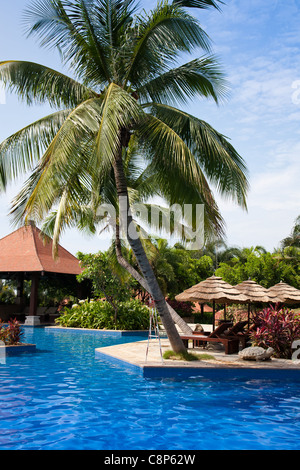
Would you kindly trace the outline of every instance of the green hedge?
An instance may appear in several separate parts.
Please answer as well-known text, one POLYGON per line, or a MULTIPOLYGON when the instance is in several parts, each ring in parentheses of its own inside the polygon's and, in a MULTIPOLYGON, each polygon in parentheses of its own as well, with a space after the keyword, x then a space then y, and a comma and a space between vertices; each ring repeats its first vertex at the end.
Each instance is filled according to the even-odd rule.
POLYGON ((117 303, 118 310, 117 315, 117 321, 115 324, 115 312, 112 306, 109 302, 100 300, 94 301, 86 301, 73 305, 72 308, 66 308, 61 316, 55 320, 60 326, 69 327, 99 329, 137 330, 144 330, 149 328, 149 309, 138 300, 133 300, 117 303))

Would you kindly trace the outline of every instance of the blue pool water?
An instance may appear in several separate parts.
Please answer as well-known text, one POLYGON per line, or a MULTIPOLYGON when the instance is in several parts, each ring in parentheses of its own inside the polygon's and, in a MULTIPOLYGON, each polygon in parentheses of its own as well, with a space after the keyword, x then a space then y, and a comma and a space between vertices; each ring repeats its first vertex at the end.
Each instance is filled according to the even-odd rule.
POLYGON ((0 365, 0 449, 43 450, 83 449, 88 450, 175 450, 228 449, 300 449, 300 383, 289 379, 284 380, 228 378, 146 379, 135 372, 101 358, 95 357, 95 348, 138 339, 104 337, 98 332, 76 332, 36 328, 25 328, 25 341, 37 344, 37 352, 8 357, 5 364, 0 365))

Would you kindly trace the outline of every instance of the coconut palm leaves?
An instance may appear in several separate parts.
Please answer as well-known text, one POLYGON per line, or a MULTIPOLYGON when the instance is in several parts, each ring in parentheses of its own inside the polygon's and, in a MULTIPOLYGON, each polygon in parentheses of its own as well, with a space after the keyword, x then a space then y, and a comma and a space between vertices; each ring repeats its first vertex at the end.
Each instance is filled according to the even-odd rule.
POLYGON ((213 7, 217 9, 220 9, 219 3, 224 4, 222 3, 225 3, 220 0, 215 1, 213 0, 173 0, 173 4, 178 5, 184 7, 194 8, 207 9, 211 7, 213 7))
POLYGON ((138 88, 139 98, 156 103, 172 104, 186 102, 193 97, 198 94, 209 98, 213 98, 217 103, 221 98, 226 96, 227 90, 223 75, 220 71, 216 60, 214 56, 210 56, 192 60, 186 64, 168 70, 160 75, 154 77, 146 82, 138 88))
MULTIPOLYGON (((180 52, 199 47, 209 50, 210 41, 198 22, 182 8, 187 6, 201 8, 218 7, 218 2, 161 2, 152 12, 133 17, 135 6, 133 1, 88 1, 44 0, 32 4, 26 15, 29 33, 38 35, 43 45, 59 48, 66 63, 76 68, 76 75, 84 84, 38 64, 11 61, 0 63, 0 78, 23 99, 28 103, 49 101, 50 105, 67 109, 34 123, 8 139, 0 146, 2 185, 38 164, 35 176, 39 173, 44 183, 39 182, 39 188, 45 187, 47 169, 49 185, 56 180, 52 174, 60 167, 64 184, 67 177, 71 181, 68 162, 78 160, 71 170, 77 172, 82 156, 89 154, 90 170, 94 166, 99 170, 109 166, 117 149, 116 135, 121 127, 130 129, 131 134, 137 133, 140 146, 140 157, 150 157, 152 171, 156 172, 159 191, 170 203, 191 200, 192 195, 205 205, 211 224, 220 235, 222 230, 222 221, 208 183, 214 183, 222 195, 230 196, 244 207, 247 188, 246 169, 243 161, 226 139, 206 123, 171 106, 170 103, 184 101, 197 94, 219 100, 227 92, 223 77, 214 57, 203 57, 171 69, 169 65, 175 63, 180 52), (166 170, 170 175, 171 185, 165 178, 166 170)), ((50 209, 50 197, 44 209, 50 209)), ((31 212, 30 203, 25 210, 31 212)))
POLYGON ((215 130, 207 123, 187 113, 164 104, 152 103, 151 110, 154 115, 172 128, 182 139, 190 150, 192 154, 211 182, 215 184, 222 196, 229 197, 242 206, 246 208, 246 197, 248 186, 245 174, 247 172, 245 164, 243 160, 226 138, 215 130))
POLYGON ((39 64, 23 61, 5 61, 0 63, 0 78, 7 87, 9 91, 16 92, 17 95, 29 105, 40 103, 47 103, 56 108, 68 107, 72 107, 76 106, 84 100, 96 96, 96 93, 75 80, 59 72, 39 64))

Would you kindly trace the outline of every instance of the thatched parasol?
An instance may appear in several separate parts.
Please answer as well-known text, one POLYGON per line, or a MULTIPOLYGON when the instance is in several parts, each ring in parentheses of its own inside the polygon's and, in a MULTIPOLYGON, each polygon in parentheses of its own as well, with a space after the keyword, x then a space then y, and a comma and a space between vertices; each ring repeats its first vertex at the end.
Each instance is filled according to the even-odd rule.
POLYGON ((206 302, 213 302, 213 330, 215 327, 215 303, 248 303, 248 298, 242 294, 236 289, 231 285, 227 283, 220 277, 213 276, 186 290, 180 294, 175 297, 177 301, 206 302))
POLYGON ((250 317, 251 303, 264 303, 269 302, 276 303, 281 301, 274 292, 270 292, 265 288, 254 281, 249 279, 237 285, 234 287, 238 290, 243 294, 249 299, 248 306, 248 327, 250 322, 250 317))
POLYGON ((267 290, 268 294, 271 295, 275 295, 277 296, 279 300, 277 301, 288 304, 299 303, 300 303, 300 290, 297 289, 281 281, 281 282, 273 286, 267 290))

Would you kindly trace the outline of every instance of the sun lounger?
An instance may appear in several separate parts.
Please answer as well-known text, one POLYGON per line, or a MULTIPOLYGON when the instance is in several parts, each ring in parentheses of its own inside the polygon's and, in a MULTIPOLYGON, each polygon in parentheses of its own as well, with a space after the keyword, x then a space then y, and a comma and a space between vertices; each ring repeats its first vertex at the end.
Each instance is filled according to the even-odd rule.
POLYGON ((231 354, 238 353, 239 349, 239 339, 234 338, 230 338, 224 337, 224 332, 229 328, 233 326, 232 323, 226 323, 224 322, 217 327, 212 333, 207 336, 195 333, 192 335, 181 335, 181 338, 188 349, 189 341, 191 339, 193 343, 193 347, 201 346, 206 347, 207 343, 221 343, 225 348, 225 354, 231 354))
POLYGON ((248 323, 248 321, 239 321, 234 325, 226 330, 224 333, 224 337, 228 338, 229 339, 238 339, 240 342, 243 348, 245 347, 249 337, 248 331, 245 330, 245 327, 248 323))
POLYGON ((233 327, 233 323, 228 321, 229 322, 222 322, 214 331, 210 333, 204 332, 200 332, 194 331, 193 334, 203 335, 211 337, 215 337, 217 338, 221 336, 228 328, 233 327))
POLYGON ((186 347, 188 348, 189 340, 193 340, 193 347, 201 346, 206 347, 207 343, 222 343, 225 348, 225 354, 231 354, 238 353, 239 349, 239 340, 237 339, 219 338, 207 336, 193 335, 181 335, 181 338, 186 347))
POLYGON ((249 340, 251 331, 255 331, 257 329, 257 325, 253 324, 249 329, 245 330, 245 327, 248 323, 248 321, 241 321, 236 323, 233 327, 224 332, 224 337, 228 338, 229 339, 238 339, 240 342, 243 348, 245 348, 246 344, 249 340))
POLYGON ((244 332, 245 330, 245 326, 247 325, 248 321, 240 321, 233 325, 233 326, 228 328, 228 330, 224 333, 227 334, 229 336, 244 332))

